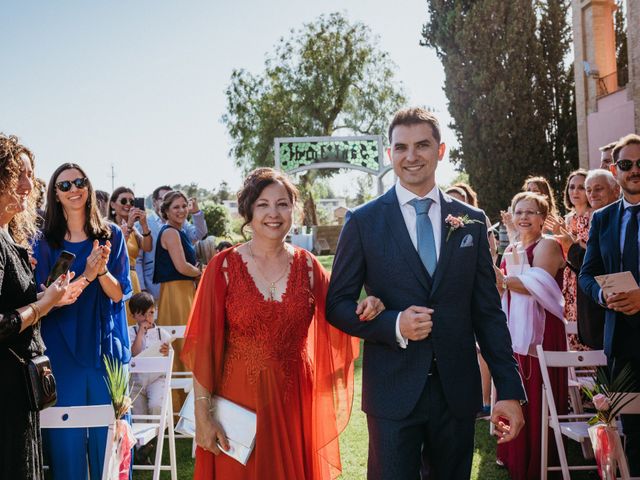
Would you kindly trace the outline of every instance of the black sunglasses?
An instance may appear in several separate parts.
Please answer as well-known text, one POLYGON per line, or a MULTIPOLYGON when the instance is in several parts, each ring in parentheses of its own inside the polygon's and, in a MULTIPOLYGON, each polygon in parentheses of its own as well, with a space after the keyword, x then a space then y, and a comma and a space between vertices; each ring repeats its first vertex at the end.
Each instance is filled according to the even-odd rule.
POLYGON ((640 159, 636 160, 635 161, 626 159, 623 159, 616 162, 615 166, 622 171, 630 171, 635 163, 636 167, 640 170, 640 159))
POLYGON ((128 205, 133 206, 135 205, 134 199, 125 198, 121 198, 119 201, 120 204, 124 206, 128 204, 128 205))
POLYGON ((77 189, 81 189, 86 188, 88 181, 87 177, 80 177, 70 181, 62 181, 55 184, 58 190, 64 192, 68 192, 71 188, 72 185, 75 185, 77 189))

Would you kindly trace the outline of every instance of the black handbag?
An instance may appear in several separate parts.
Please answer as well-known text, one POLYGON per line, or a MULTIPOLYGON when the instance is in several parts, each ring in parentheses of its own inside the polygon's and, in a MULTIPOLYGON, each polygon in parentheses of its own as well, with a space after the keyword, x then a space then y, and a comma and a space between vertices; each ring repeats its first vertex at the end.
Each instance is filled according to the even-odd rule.
POLYGON ((51 367, 49 358, 45 355, 40 355, 26 360, 19 356, 11 349, 9 349, 22 365, 26 383, 29 406, 31 411, 39 411, 56 404, 57 398, 56 382, 51 367))

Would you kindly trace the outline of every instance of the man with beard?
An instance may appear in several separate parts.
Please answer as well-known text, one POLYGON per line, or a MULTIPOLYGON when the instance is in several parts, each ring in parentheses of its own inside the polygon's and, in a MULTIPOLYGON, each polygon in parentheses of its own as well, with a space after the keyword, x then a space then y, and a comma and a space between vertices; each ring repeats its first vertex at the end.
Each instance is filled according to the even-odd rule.
MULTIPOLYGON (((637 283, 639 276, 639 240, 638 217, 640 213, 640 135, 630 134, 619 140, 613 150, 614 163, 610 169, 622 190, 624 197, 593 214, 586 252, 579 279, 581 288, 605 308, 604 350, 608 360, 608 364, 614 379, 626 365, 630 365, 636 381, 635 392, 640 390, 640 288, 629 291, 607 295, 603 293, 594 277, 605 274, 628 271, 632 273, 637 283)), ((622 418, 623 430, 627 440, 626 452, 632 476, 640 475, 640 415, 624 415, 622 418)))

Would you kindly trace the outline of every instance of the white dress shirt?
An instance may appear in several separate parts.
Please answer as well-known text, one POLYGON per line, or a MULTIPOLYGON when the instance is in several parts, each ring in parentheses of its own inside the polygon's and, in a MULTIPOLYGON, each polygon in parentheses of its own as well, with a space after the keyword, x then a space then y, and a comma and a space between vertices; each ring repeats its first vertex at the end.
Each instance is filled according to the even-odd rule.
MULTIPOLYGON (((417 250, 416 211, 414 207, 408 203, 415 198, 420 199, 431 198, 433 202, 429 210, 428 215, 432 224, 436 253, 436 260, 439 259, 441 243, 441 231, 442 227, 441 218, 441 204, 440 191, 436 185, 425 197, 420 197, 403 187, 398 180, 395 185, 396 193, 405 224, 414 248, 417 250)), ((400 328, 399 324, 401 312, 397 315, 396 326, 396 339, 400 348, 406 348, 408 343, 408 339, 403 337, 400 332, 400 328)))

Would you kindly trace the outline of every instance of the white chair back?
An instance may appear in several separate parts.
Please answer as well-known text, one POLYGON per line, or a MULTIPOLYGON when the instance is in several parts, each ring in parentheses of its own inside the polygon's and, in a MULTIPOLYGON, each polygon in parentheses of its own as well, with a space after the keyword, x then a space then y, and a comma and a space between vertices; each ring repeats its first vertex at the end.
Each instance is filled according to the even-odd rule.
POLYGON ((161 326, 159 327, 165 330, 172 335, 173 338, 184 338, 186 329, 186 325, 176 325, 172 326, 161 326))
POLYGON ((110 476, 109 468, 113 446, 114 428, 115 417, 113 407, 110 403, 106 405, 74 406, 62 407, 50 407, 40 412, 40 426, 42 429, 51 428, 83 428, 108 427, 107 439, 104 459, 102 471, 102 480, 107 480, 110 476))

